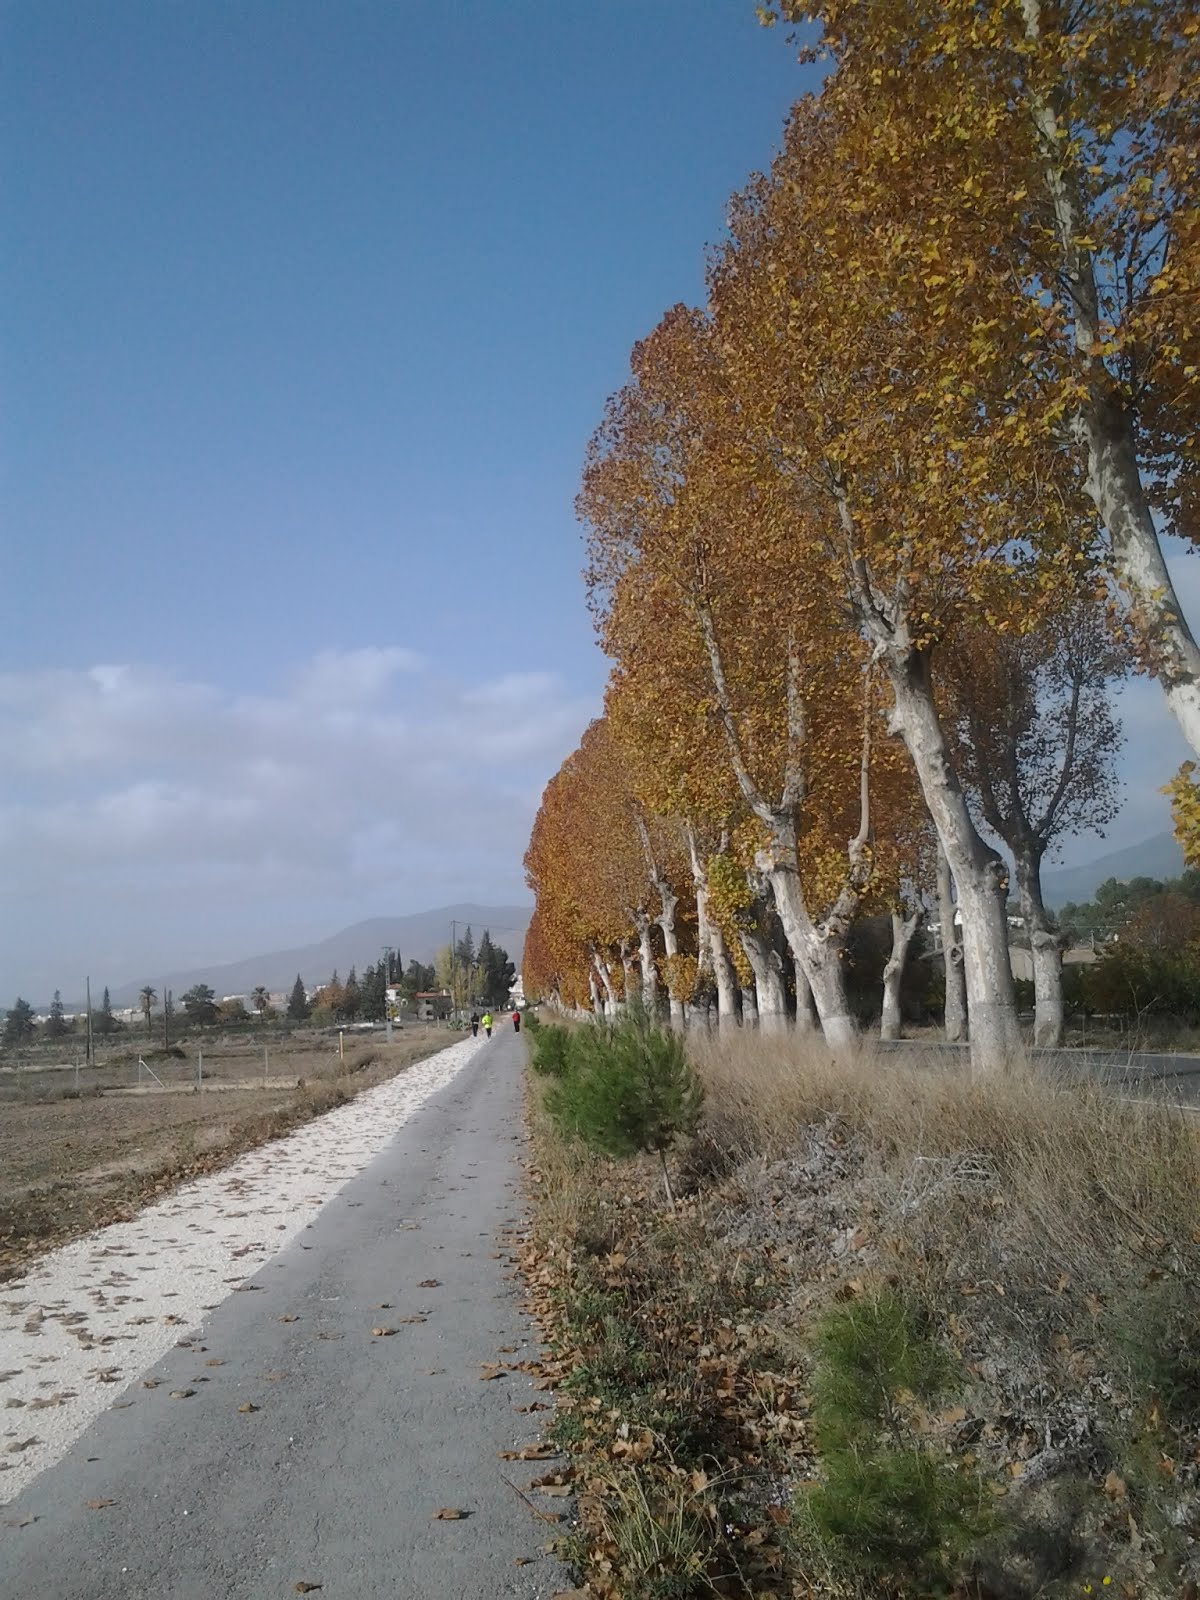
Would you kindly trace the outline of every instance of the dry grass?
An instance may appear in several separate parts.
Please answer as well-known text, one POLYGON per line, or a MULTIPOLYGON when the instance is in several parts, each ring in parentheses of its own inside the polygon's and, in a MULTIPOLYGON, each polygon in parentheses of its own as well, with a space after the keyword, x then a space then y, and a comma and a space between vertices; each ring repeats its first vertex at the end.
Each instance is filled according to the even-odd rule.
MULTIPOLYGON (((998 1509, 996 1537, 973 1553, 959 1592, 1006 1600, 1108 1591, 1140 1600, 1191 1592, 1178 1586, 1200 1575, 1200 1117, 1150 1101, 1124 1102, 1099 1083, 1064 1082, 1028 1066, 982 1080, 937 1056, 896 1058, 866 1046, 832 1056, 816 1042, 745 1035, 691 1040, 692 1055, 707 1092, 704 1126, 681 1160, 686 1198, 676 1218, 662 1213, 651 1162, 606 1163, 580 1153, 538 1117, 538 1230, 555 1294, 558 1348, 573 1358, 595 1408, 571 1400, 559 1426, 587 1472, 610 1487, 585 1513, 592 1542, 616 1565, 588 1573, 599 1594, 701 1594, 728 1556, 746 1560, 737 1537, 690 1579, 682 1539, 670 1583, 625 1587, 636 1565, 623 1543, 648 1490, 669 1497, 680 1470, 727 1474, 746 1500, 721 1520, 759 1537, 774 1561, 753 1578, 754 1593, 901 1594, 908 1580, 864 1590, 802 1533, 805 1482, 823 1471, 801 1395, 812 1388, 815 1340, 831 1309, 893 1291, 912 1307, 950 1363, 952 1393, 931 1412, 905 1401, 915 1449, 982 1481, 998 1509), (644 1463, 613 1456, 618 1419, 654 1429, 655 1455, 644 1463), (719 1355, 728 1367, 702 1404, 687 1352, 719 1355), (774 1521, 780 1502, 798 1506, 790 1537, 774 1521), (734 1413, 758 1442, 748 1455, 734 1413), (753 1409, 759 1386, 771 1402, 753 1409)), ((745 1592, 725 1579, 719 1593, 745 1592)))

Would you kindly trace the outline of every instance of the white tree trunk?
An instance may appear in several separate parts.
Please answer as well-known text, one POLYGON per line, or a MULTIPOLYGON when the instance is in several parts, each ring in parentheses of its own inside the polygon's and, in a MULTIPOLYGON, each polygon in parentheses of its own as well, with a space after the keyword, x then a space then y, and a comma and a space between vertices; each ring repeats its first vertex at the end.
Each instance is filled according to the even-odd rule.
MULTIPOLYGON (((662 902, 662 913, 656 920, 662 931, 669 973, 674 974, 674 959, 679 952, 675 918, 678 900, 664 880, 660 880, 659 889, 662 902)), ((685 1024, 684 1003, 682 998, 675 995, 673 982, 668 982, 668 995, 670 1026, 675 1031, 683 1032, 685 1024)))
POLYGON ((619 998, 611 977, 611 972, 608 962, 598 950, 592 949, 592 961, 596 975, 600 981, 603 991, 606 1015, 616 1016, 620 1009, 619 998))
POLYGON ((711 974, 716 987, 719 1030, 729 1030, 739 1025, 736 974, 722 930, 710 917, 708 910, 709 895, 707 871, 697 843, 694 831, 689 824, 686 830, 696 903, 700 975, 711 974))
POLYGON ((1034 854, 1016 850, 1014 855, 1021 908, 1029 937, 1035 993, 1034 1043, 1039 1047, 1056 1048, 1062 1044, 1065 1022, 1062 977, 1062 945, 1058 934, 1051 928, 1042 897, 1039 858, 1034 854))
POLYGON ((906 917, 893 909, 891 913, 892 946, 883 973, 883 992, 880 1036, 881 1040, 893 1040, 901 1037, 901 989, 909 948, 920 917, 919 910, 906 917))
POLYGON ((712 967, 718 995, 718 1027, 723 1032, 734 1030, 739 1026, 737 974, 725 940, 723 931, 714 924, 711 928, 712 967))
POLYGON ((642 1003, 648 1017, 654 1017, 658 1012, 658 982, 651 936, 652 920, 647 912, 640 908, 633 913, 638 937, 641 972, 642 1003))
POLYGON ((972 1068, 977 1071, 998 1070, 1021 1049, 1009 952, 1006 910, 1006 871, 1000 857, 979 835, 952 767, 932 692, 916 652, 902 647, 881 651, 894 695, 893 723, 909 750, 925 800, 955 880, 963 919, 963 962, 970 1021, 972 1068))
POLYGON ((604 1006, 600 986, 597 980, 594 969, 589 971, 589 987, 594 1015, 602 1019, 604 1015, 604 1006))
POLYGON ((757 997, 755 987, 752 985, 741 990, 741 1014, 743 1027, 750 1029, 758 1027, 759 1021, 757 1010, 757 997))
POLYGON ((943 953, 945 999, 944 1028, 947 1041, 957 1043, 966 1041, 968 1022, 966 992, 960 939, 956 924, 952 874, 944 850, 939 843, 937 853, 937 885, 940 931, 943 953))
POLYGON ((821 937, 808 914, 795 865, 795 840, 785 838, 782 828, 774 841, 775 848, 759 855, 758 864, 768 877, 782 925, 797 968, 797 981, 802 974, 810 985, 824 1037, 831 1047, 848 1043, 857 1037, 857 1028, 850 1014, 845 987, 841 942, 821 937))
POLYGON ((763 1033, 787 1032, 788 1027, 788 1014, 786 990, 777 954, 757 931, 740 929, 739 936, 748 962, 754 974, 754 1000, 753 1012, 763 1033))

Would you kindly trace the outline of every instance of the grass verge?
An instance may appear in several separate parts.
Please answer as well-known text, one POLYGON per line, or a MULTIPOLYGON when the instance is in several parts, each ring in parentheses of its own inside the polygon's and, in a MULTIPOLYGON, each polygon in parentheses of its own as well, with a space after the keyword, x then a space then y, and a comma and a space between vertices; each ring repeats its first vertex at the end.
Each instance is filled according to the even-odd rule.
POLYGON ((752 1036, 694 1041, 691 1055, 706 1089, 704 1121, 677 1163, 678 1212, 667 1212, 654 1159, 606 1160, 565 1139, 543 1107, 544 1083, 530 1082, 536 1222, 525 1266, 563 1378, 552 1435, 573 1457, 581 1518, 570 1551, 592 1593, 604 1597, 969 1595, 981 1600, 1116 1594, 1127 1600, 1194 1598, 1200 1574, 1200 1154, 1194 1120, 1154 1104, 1125 1104, 1098 1087, 1058 1084, 1032 1071, 975 1081, 947 1067, 752 1036))

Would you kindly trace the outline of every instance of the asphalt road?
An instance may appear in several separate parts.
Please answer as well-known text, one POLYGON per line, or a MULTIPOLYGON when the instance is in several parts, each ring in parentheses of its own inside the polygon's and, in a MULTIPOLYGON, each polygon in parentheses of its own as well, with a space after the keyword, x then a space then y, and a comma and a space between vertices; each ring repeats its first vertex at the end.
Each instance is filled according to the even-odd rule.
MULTIPOLYGON (((35 1480, 0 1516, 0 1597, 15 1600, 261 1600, 312 1591, 325 1600, 532 1600, 571 1587, 567 1575, 541 1548, 555 1532, 515 1491, 555 1463, 506 1461, 498 1454, 534 1441, 542 1414, 519 1409, 547 1399, 521 1371, 483 1380, 484 1363, 516 1363, 537 1353, 503 1238, 519 1217, 520 1081, 523 1046, 507 1025, 320 1214, 312 1225, 215 1310, 188 1348, 175 1348, 149 1375, 157 1387, 134 1386, 85 1433, 66 1457, 35 1480), (466 1511, 462 1520, 434 1520, 442 1507, 466 1511)), ((550 1517, 564 1505, 531 1495, 550 1517)))
MULTIPOLYGON (((1031 1049, 1029 1058, 1038 1065, 1069 1080, 1098 1082, 1125 1097, 1149 1097, 1190 1109, 1200 1107, 1200 1055, 1138 1052, 1073 1047, 1058 1049, 1031 1049)), ((900 1053, 912 1052, 928 1060, 940 1054, 967 1054, 968 1046, 921 1039, 884 1042, 883 1050, 900 1053)))

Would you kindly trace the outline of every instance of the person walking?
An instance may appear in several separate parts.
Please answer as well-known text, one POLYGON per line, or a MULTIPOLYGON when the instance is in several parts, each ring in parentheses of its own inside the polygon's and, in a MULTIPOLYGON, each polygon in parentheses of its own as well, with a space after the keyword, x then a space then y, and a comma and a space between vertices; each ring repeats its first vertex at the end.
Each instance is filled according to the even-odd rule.
POLYGON ((512 1021, 515 1033, 519 1033, 521 1026, 521 1018, 519 1008, 514 1008, 512 1015, 512 1021))
POLYGON ((493 1019, 490 1011, 485 1011, 483 1016, 481 1022, 487 1037, 490 1039, 492 1033, 493 1019))
POLYGON ((477 1037, 480 1024, 480 1018, 477 1012, 473 1012, 470 1018, 470 1023, 472 1036, 477 1037))

